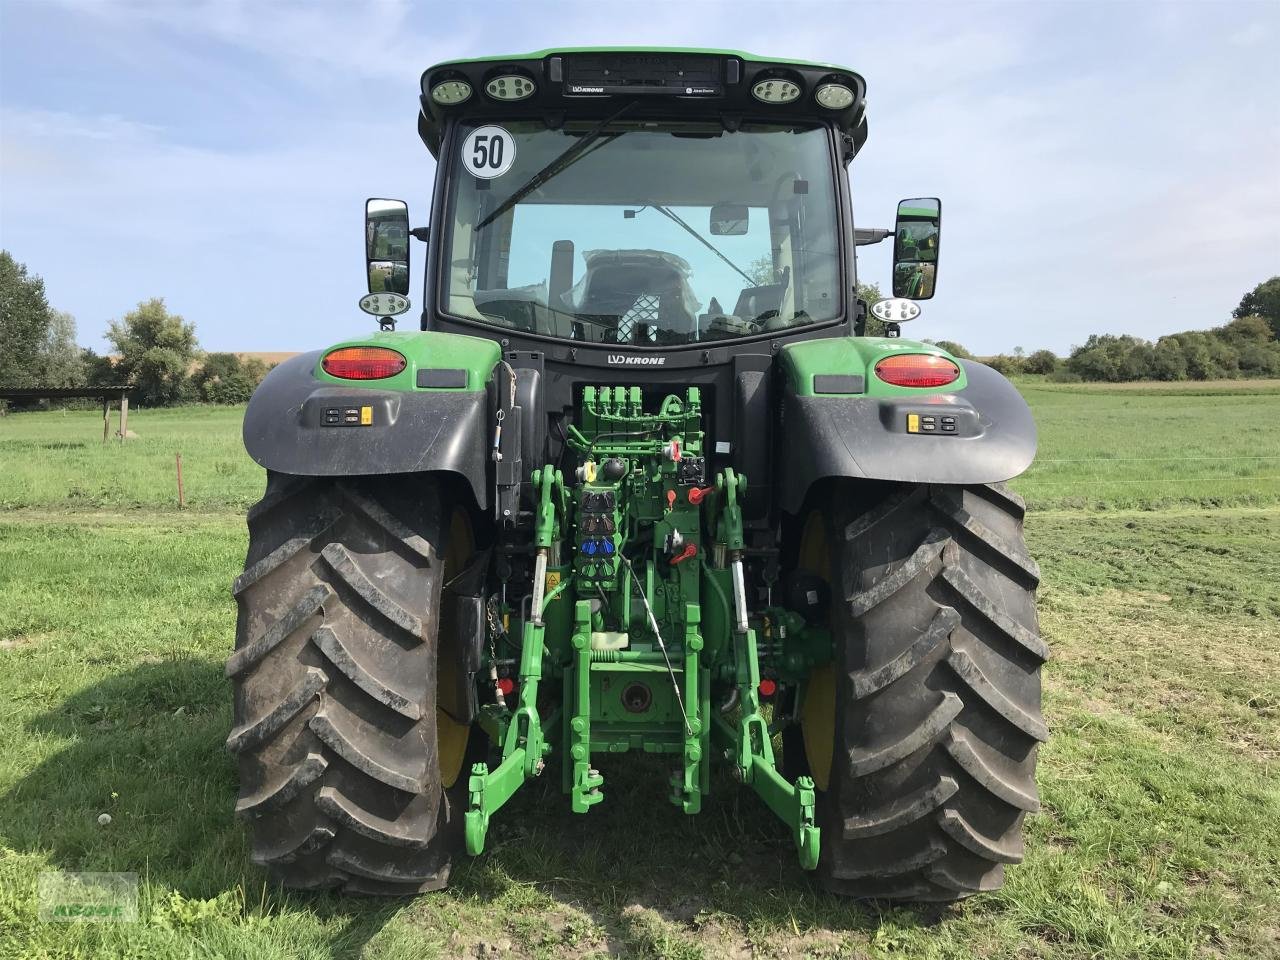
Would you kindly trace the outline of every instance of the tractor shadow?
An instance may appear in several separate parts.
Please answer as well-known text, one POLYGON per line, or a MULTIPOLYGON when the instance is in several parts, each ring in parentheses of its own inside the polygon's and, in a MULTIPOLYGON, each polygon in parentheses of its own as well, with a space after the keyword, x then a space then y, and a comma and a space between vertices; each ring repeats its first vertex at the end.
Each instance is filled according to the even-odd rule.
POLYGON ((825 892, 811 874, 800 868, 789 832, 752 792, 723 774, 713 775, 711 790, 698 816, 685 816, 666 799, 669 763, 651 755, 628 754, 599 760, 606 800, 584 815, 574 815, 560 789, 559 764, 550 763, 542 779, 526 784, 493 819, 485 855, 456 865, 451 890, 484 901, 497 902, 514 886, 535 886, 567 910, 585 912, 608 934, 610 955, 646 954, 642 946, 655 916, 681 937, 703 945, 707 956, 750 954, 744 937, 766 935, 772 948, 824 952, 840 934, 861 932, 871 938, 887 919, 897 928, 928 928, 941 922, 955 909, 946 905, 902 905, 851 900, 825 892))
POLYGON ((250 865, 246 832, 231 813, 237 789, 234 762, 222 746, 231 724, 231 692, 219 663, 195 659, 147 662, 83 688, 26 723, 26 740, 49 755, 2 797, 6 843, 14 850, 44 857, 52 868, 68 871, 136 872, 142 882, 142 915, 181 909, 180 899, 217 901, 217 918, 234 922, 246 915, 304 911, 336 926, 327 945, 332 957, 361 957, 367 944, 410 902, 287 893, 269 883, 265 872, 250 865))

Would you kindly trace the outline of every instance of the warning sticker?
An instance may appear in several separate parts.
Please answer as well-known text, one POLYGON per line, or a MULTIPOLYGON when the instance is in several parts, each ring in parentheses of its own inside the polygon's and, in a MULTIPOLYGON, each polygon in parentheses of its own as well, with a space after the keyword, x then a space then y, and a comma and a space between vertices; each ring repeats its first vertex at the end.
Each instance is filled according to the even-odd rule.
MULTIPOLYGON (((548 571, 545 578, 545 594, 549 595, 560 583, 562 578, 560 572, 554 571, 548 571)), ((557 601, 561 598, 558 596, 554 598, 553 602, 557 601)))
POLYGON ((502 176, 512 168, 516 154, 515 138, 504 128, 494 125, 486 125, 473 130, 463 141, 461 160, 464 168, 478 178, 490 179, 502 176))

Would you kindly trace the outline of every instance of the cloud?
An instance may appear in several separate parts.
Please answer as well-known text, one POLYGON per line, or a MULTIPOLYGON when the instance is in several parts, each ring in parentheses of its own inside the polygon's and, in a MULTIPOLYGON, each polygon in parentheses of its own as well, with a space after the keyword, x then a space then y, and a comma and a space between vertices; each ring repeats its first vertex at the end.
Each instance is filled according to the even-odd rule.
POLYGON ((424 153, 410 125, 354 121, 328 128, 324 142, 230 151, 176 144, 152 128, 120 122, 118 118, 5 109, 0 115, 5 135, 0 153, 5 188, 0 198, 0 218, 6 224, 4 242, 21 259, 28 249, 58 251, 57 257, 30 258, 32 268, 45 276, 53 302, 79 316, 82 334, 91 335, 139 300, 159 294, 197 324, 206 345, 229 347, 241 342, 262 346, 308 342, 311 330, 339 331, 331 319, 347 313, 362 281, 360 221, 364 194, 352 183, 381 184, 419 192, 424 153), (20 242, 10 243, 10 224, 21 224, 20 242), (369 144, 394 145, 386 158, 369 144))
POLYGON ((1232 45, 1249 48, 1258 46, 1267 41, 1272 34, 1270 26, 1262 22, 1254 22, 1231 34, 1228 39, 1232 45))
POLYGON ((425 37, 415 29, 425 11, 419 6, 416 12, 408 0, 351 0, 341 3, 319 3, 288 0, 266 3, 249 0, 185 0, 181 2, 103 2, 99 0, 55 0, 75 15, 115 27, 228 45, 280 64, 298 80, 319 83, 336 79, 373 78, 400 82, 424 68, 423 58, 438 49, 443 59, 448 45, 468 39, 466 25, 450 32, 450 39, 425 37))

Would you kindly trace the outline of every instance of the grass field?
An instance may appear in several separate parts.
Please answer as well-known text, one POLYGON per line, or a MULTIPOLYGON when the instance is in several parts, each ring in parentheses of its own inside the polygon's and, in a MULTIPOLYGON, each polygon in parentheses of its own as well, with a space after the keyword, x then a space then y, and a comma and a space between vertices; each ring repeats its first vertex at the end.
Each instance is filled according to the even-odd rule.
MULTIPOLYGON (((1175 505, 1240 506, 1280 503, 1280 380, 1182 384, 1061 385, 1030 381, 1020 385, 1036 413, 1041 446, 1036 463, 1014 485, 1036 509, 1158 509, 1175 505)), ((182 453, 187 507, 198 512, 244 511, 262 490, 262 473, 244 454, 240 439, 241 408, 190 407, 181 409, 131 412, 128 426, 140 436, 124 445, 102 442, 100 412, 80 411, 16 414, 0 420, 0 450, 6 465, 6 482, 0 486, 0 509, 39 507, 75 511, 107 509, 176 510, 175 453, 182 453)))
POLYGON ((221 744, 230 725, 229 689, 221 674, 235 624, 229 585, 244 556, 243 508, 261 492, 261 474, 240 452, 239 411, 194 409, 131 414, 139 441, 102 448, 100 422, 90 413, 16 415, 0 420, 0 453, 6 466, 0 515, 0 750, 0 957, 554 957, 1251 958, 1280 957, 1280 456, 1280 389, 1210 394, 1026 384, 1041 427, 1041 459, 1018 485, 1033 503, 1028 535, 1044 571, 1041 627, 1055 654, 1046 671, 1046 714, 1054 733, 1039 767, 1044 812, 1029 820, 1028 856, 1000 891, 943 911, 854 904, 823 894, 797 869, 787 836, 751 795, 721 779, 701 816, 683 819, 661 800, 661 767, 613 763, 607 802, 583 818, 569 813, 553 774, 523 790, 496 821, 489 854, 461 865, 448 892, 401 903, 281 894, 248 862, 244 833, 230 815, 235 771, 221 744), (36 877, 52 869, 138 872, 141 923, 44 925, 35 918, 36 877), (189 510, 177 512, 172 455, 183 452, 189 510))
POLYGON ((1194 390, 1171 384, 1082 385, 1020 384, 1035 413, 1041 435, 1037 461, 1014 485, 1036 509, 1157 509, 1181 505, 1219 506, 1280 504, 1280 432, 1275 429, 1280 412, 1280 381, 1224 381, 1215 393, 1209 384, 1197 383, 1194 390))
POLYGON ((102 443, 101 411, 59 411, 13 414, 0 420, 0 452, 7 466, 7 478, 0 492, 0 509, 39 507, 75 511, 103 509, 177 510, 175 454, 182 453, 187 506, 196 511, 242 511, 262 494, 263 473, 245 454, 239 433, 244 408, 188 407, 174 409, 131 410, 127 427, 139 435, 134 441, 102 443))

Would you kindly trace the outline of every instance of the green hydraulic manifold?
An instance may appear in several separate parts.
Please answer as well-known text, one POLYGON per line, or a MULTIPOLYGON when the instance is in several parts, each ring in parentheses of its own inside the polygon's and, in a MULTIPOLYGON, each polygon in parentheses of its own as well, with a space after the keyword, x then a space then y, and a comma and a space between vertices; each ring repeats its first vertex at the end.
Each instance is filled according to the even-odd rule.
MULTIPOLYGON (((668 756, 674 761, 669 798, 687 814, 697 813, 710 789, 712 756, 727 760, 736 779, 750 786, 791 829, 802 865, 809 870, 817 864, 820 832, 814 820, 815 788, 807 776, 791 783, 778 772, 760 696, 760 655, 743 579, 744 532, 741 499, 747 479, 725 468, 708 483, 700 392, 696 387, 665 397, 651 413, 639 387, 587 387, 567 440, 579 463, 571 478, 548 466, 532 473, 534 565, 531 596, 521 623, 515 700, 484 705, 480 721, 502 756, 494 768, 479 762, 471 770, 465 828, 467 850, 482 852, 490 818, 527 779, 540 775, 553 750, 562 762, 562 786, 578 814, 603 801, 605 779, 592 759, 633 750, 668 756), (538 702, 544 679, 560 681, 560 714, 538 702), (713 685, 727 705, 713 711, 713 685)), ((830 657, 830 638, 783 609, 765 613, 779 627, 766 647, 772 673, 801 682, 813 665, 830 657)))

